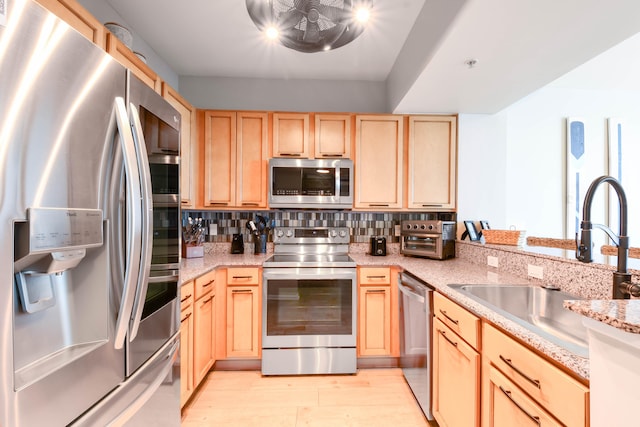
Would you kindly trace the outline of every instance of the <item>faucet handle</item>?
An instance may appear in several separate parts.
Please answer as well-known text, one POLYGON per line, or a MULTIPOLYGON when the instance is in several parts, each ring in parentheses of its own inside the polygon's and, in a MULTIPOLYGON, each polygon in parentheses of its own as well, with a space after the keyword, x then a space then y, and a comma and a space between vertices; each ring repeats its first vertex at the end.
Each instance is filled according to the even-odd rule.
POLYGON ((585 263, 589 263, 592 261, 591 256, 591 243, 590 234, 587 236, 585 236, 585 230, 583 230, 582 239, 579 240, 577 231, 575 236, 576 250, 576 258, 580 261, 585 263))

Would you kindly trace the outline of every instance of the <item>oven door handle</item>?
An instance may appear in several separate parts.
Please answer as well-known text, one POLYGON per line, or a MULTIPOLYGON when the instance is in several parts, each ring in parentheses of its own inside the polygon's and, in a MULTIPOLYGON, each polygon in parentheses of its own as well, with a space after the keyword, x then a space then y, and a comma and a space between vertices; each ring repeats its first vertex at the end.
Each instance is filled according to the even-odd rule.
POLYGON ((404 285, 400 282, 399 281, 398 287, 401 292, 401 293, 410 298, 413 299, 417 300, 420 304, 424 304, 425 300, 425 297, 416 293, 412 291, 410 287, 404 285))
POLYGON ((165 276, 150 276, 148 280, 148 283, 154 283, 173 282, 177 282, 179 279, 179 275, 167 275, 165 276))

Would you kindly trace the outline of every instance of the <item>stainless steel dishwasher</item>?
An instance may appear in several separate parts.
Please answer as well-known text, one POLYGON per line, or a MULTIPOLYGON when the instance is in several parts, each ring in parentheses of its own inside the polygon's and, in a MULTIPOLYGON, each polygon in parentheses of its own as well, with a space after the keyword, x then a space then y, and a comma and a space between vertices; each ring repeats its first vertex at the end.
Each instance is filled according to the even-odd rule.
POLYGON ((404 376, 427 419, 433 420, 431 409, 431 384, 432 362, 431 342, 432 310, 432 298, 433 288, 408 272, 400 272, 398 277, 400 325, 400 363, 404 376))

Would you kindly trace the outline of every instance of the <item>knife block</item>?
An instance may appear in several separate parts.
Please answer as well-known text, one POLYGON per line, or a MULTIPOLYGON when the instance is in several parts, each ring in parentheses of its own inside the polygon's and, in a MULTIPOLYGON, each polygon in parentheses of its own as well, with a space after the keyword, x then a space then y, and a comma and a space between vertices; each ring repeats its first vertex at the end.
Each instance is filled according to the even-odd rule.
POLYGON ((187 245, 183 244, 182 247, 182 257, 185 258, 196 258, 203 257, 204 255, 204 246, 200 245, 201 246, 187 245))

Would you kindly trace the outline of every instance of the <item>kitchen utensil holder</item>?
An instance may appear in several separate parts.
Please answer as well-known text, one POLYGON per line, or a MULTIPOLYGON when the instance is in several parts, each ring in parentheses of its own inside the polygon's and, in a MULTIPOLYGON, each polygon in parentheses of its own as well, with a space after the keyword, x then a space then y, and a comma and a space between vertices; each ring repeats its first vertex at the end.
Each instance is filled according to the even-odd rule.
POLYGON ((267 244, 267 237, 269 237, 265 234, 254 235, 254 246, 255 244, 254 253, 256 254, 265 253, 268 251, 266 250, 267 244))

